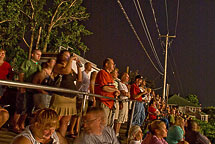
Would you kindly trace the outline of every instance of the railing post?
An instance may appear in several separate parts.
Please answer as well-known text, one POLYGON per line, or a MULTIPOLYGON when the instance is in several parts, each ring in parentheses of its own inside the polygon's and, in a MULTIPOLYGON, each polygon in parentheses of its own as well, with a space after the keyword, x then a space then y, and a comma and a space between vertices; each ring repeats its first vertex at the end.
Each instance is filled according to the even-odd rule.
POLYGON ((132 109, 131 118, 129 128, 130 129, 133 121, 134 109, 135 109, 136 101, 133 101, 132 104, 133 104, 132 109))
POLYGON ((82 104, 81 109, 80 115, 81 113, 80 117, 80 121, 78 127, 78 137, 80 135, 81 125, 82 121, 81 123, 82 119, 82 117, 83 117, 85 112, 86 106, 87 95, 85 94, 83 94, 82 104))

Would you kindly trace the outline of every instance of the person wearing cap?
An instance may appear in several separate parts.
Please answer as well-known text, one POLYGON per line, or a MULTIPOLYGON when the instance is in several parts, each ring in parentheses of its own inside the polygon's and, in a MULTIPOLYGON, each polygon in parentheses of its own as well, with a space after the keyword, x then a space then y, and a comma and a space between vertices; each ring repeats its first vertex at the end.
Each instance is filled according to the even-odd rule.
POLYGON ((142 126, 143 123, 145 118, 145 111, 144 104, 142 100, 142 96, 146 93, 145 92, 141 92, 139 86, 142 82, 143 77, 141 75, 137 75, 135 78, 135 81, 132 85, 130 90, 131 98, 131 99, 136 100, 134 112, 133 118, 132 125, 135 125, 142 126))

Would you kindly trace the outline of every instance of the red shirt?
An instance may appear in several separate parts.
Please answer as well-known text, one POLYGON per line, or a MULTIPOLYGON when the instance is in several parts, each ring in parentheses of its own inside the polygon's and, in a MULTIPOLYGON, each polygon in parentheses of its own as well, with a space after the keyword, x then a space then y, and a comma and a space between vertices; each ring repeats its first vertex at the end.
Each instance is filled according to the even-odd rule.
MULTIPOLYGON (((112 78, 111 74, 106 71, 102 69, 102 70, 99 71, 96 77, 95 86, 95 94, 101 95, 103 96, 110 97, 114 98, 114 92, 107 92, 102 90, 102 89, 104 86, 108 86, 114 88, 115 88, 113 84, 114 82, 112 78)), ((114 102, 113 100, 103 98, 99 98, 99 100, 111 109, 112 109, 114 102)))
POLYGON ((156 109, 152 106, 149 106, 148 110, 149 114, 149 118, 150 120, 154 120, 158 118, 157 117, 155 111, 156 113, 156 109))
POLYGON ((6 80, 7 79, 7 75, 12 72, 12 69, 9 63, 8 62, 4 62, 0 67, 0 79, 2 80, 6 80))
POLYGON ((131 99, 139 101, 142 101, 142 96, 141 96, 138 98, 134 98, 134 95, 137 95, 141 92, 138 86, 134 83, 134 85, 133 83, 130 90, 131 98, 131 99))

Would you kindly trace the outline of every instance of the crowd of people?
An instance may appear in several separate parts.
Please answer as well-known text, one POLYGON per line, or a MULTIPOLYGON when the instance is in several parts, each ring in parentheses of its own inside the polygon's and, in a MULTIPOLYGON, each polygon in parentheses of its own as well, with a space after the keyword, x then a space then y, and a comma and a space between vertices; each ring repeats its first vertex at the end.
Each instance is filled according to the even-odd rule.
MULTIPOLYGON (((9 120, 9 112, 4 108, 0 106, 0 128, 8 121, 9 126, 12 131, 18 134, 13 140, 12 144, 62 144, 67 143, 66 137, 74 139, 74 143, 81 144, 119 144, 122 139, 122 135, 120 135, 120 131, 122 123, 127 123, 127 143, 130 144, 195 144, 210 144, 209 140, 199 132, 199 127, 196 121, 191 119, 182 113, 175 107, 170 108, 161 96, 147 86, 147 81, 140 75, 136 75, 133 81, 131 81, 127 72, 121 72, 115 66, 114 60, 110 58, 106 58, 103 62, 103 68, 98 72, 92 70, 92 65, 89 61, 84 64, 84 70, 80 71, 82 66, 77 56, 71 56, 70 52, 66 50, 62 50, 56 57, 48 60, 40 65, 40 60, 42 53, 40 50, 36 49, 32 51, 31 59, 24 61, 19 70, 19 82, 23 82, 69 89, 103 96, 105 97, 86 96, 87 99, 85 109, 82 109, 83 95, 71 93, 49 91, 40 89, 34 89, 18 88, 16 94, 16 102, 15 109, 9 120), (74 63, 77 68, 77 72, 73 71, 74 63), (116 99, 117 100, 109 99, 107 97, 116 99)), ((12 80, 14 75, 12 69, 9 63, 5 61, 6 51, 0 48, 0 80, 12 80)), ((7 87, 0 85, 0 102, 7 87)))

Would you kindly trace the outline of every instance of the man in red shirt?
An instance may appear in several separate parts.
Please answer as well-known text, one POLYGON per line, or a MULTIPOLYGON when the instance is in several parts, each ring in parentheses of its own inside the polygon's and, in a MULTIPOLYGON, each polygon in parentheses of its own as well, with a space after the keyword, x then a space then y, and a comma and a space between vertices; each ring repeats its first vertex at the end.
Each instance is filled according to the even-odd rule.
POLYGON ((135 78, 135 82, 136 83, 132 84, 130 91, 131 97, 131 99, 136 100, 137 100, 135 106, 135 108, 133 118, 132 125, 137 125, 142 126, 143 123, 145 118, 145 110, 144 103, 142 101, 142 95, 146 94, 144 93, 146 92, 141 92, 139 86, 142 82, 143 77, 141 75, 137 75, 135 78))
MULTIPOLYGON (((115 66, 113 59, 109 58, 108 58, 104 60, 103 65, 103 69, 99 71, 96 77, 95 86, 95 94, 101 95, 104 96, 113 98, 117 97, 120 93, 121 92, 117 89, 115 87, 113 84, 114 83, 112 77, 110 73, 114 70, 115 66)), ((108 121, 107 120, 107 125, 111 125, 113 120, 112 119, 112 111, 114 103, 114 100, 107 99, 103 98, 98 98, 97 101, 97 105, 105 110, 106 117, 108 121)))

